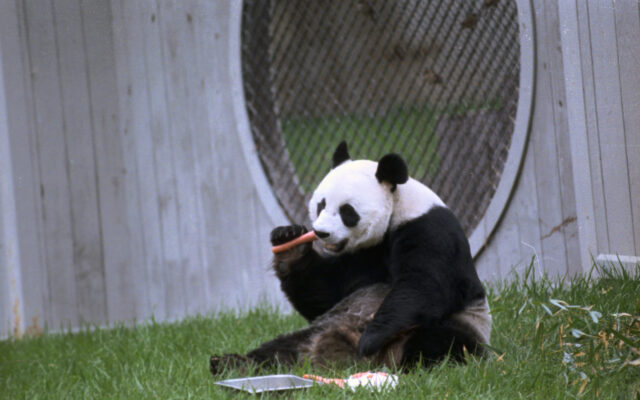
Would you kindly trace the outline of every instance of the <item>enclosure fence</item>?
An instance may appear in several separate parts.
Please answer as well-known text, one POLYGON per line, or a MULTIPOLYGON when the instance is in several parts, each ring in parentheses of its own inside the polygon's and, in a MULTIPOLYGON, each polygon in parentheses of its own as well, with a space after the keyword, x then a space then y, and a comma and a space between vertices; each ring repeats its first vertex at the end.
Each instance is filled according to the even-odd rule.
POLYGON ((244 88, 249 118, 258 154, 278 200, 292 222, 308 222, 306 203, 314 188, 330 168, 332 151, 341 140, 347 140, 353 158, 378 159, 387 152, 402 154, 409 166, 410 174, 435 190, 458 216, 467 234, 471 233, 483 215, 498 185, 511 141, 518 98, 519 58, 518 23, 515 1, 499 0, 470 1, 430 0, 317 0, 250 0, 244 2, 242 26, 242 59, 244 88))

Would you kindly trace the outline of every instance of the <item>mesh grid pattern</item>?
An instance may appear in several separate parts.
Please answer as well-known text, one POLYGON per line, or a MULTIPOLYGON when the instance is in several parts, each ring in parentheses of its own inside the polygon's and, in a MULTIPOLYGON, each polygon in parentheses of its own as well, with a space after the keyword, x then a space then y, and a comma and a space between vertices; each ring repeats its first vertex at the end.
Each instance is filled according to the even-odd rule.
POLYGON ((291 220, 298 223, 308 222, 306 203, 314 188, 330 168, 332 152, 341 140, 346 140, 353 158, 378 159, 388 152, 396 152, 406 159, 411 176, 432 187, 458 216, 466 232, 470 234, 483 215, 497 187, 511 141, 518 96, 519 52, 517 12, 514 0, 480 0, 472 1, 440 0, 244 0, 242 27, 242 61, 245 96, 256 148, 277 197, 291 220))

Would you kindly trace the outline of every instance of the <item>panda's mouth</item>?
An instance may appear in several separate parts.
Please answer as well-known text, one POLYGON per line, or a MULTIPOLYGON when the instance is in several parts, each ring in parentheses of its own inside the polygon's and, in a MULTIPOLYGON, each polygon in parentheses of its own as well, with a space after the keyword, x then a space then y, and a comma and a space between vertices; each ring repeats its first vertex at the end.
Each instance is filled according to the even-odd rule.
POLYGON ((336 244, 328 243, 325 242, 323 247, 330 252, 334 253, 338 253, 342 251, 345 247, 348 241, 348 239, 344 239, 336 244))

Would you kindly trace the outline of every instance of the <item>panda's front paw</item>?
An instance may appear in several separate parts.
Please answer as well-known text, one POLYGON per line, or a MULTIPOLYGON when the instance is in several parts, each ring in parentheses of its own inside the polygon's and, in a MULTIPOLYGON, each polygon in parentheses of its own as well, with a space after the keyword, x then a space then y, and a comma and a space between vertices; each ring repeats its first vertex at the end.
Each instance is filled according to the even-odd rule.
MULTIPOLYGON (((273 260, 272 264, 277 276, 281 279, 287 276, 295 267, 295 263, 308 253, 311 248, 311 243, 305 243, 275 254, 273 260)), ((270 236, 271 243, 275 246, 286 243, 308 232, 307 228, 302 225, 291 225, 287 226, 283 226, 273 229, 270 236)))
POLYGON ((290 241, 308 232, 308 230, 305 226, 301 225, 290 225, 284 226, 277 227, 271 231, 270 240, 273 246, 281 245, 290 241))

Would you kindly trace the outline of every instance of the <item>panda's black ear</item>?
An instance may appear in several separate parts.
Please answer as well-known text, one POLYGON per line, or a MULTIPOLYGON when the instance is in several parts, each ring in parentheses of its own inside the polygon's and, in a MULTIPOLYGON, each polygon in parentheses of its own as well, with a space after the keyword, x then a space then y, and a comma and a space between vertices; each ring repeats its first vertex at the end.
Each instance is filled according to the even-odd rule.
POLYGON ((408 181, 408 169, 404 160, 397 154, 390 153, 382 157, 378 163, 376 174, 376 177, 379 182, 389 182, 392 186, 392 193, 395 189, 397 184, 402 184, 408 181))
POLYGON ((342 140, 339 144, 334 152, 332 159, 332 169, 338 166, 344 162, 350 159, 350 155, 349 155, 346 141, 342 140))

